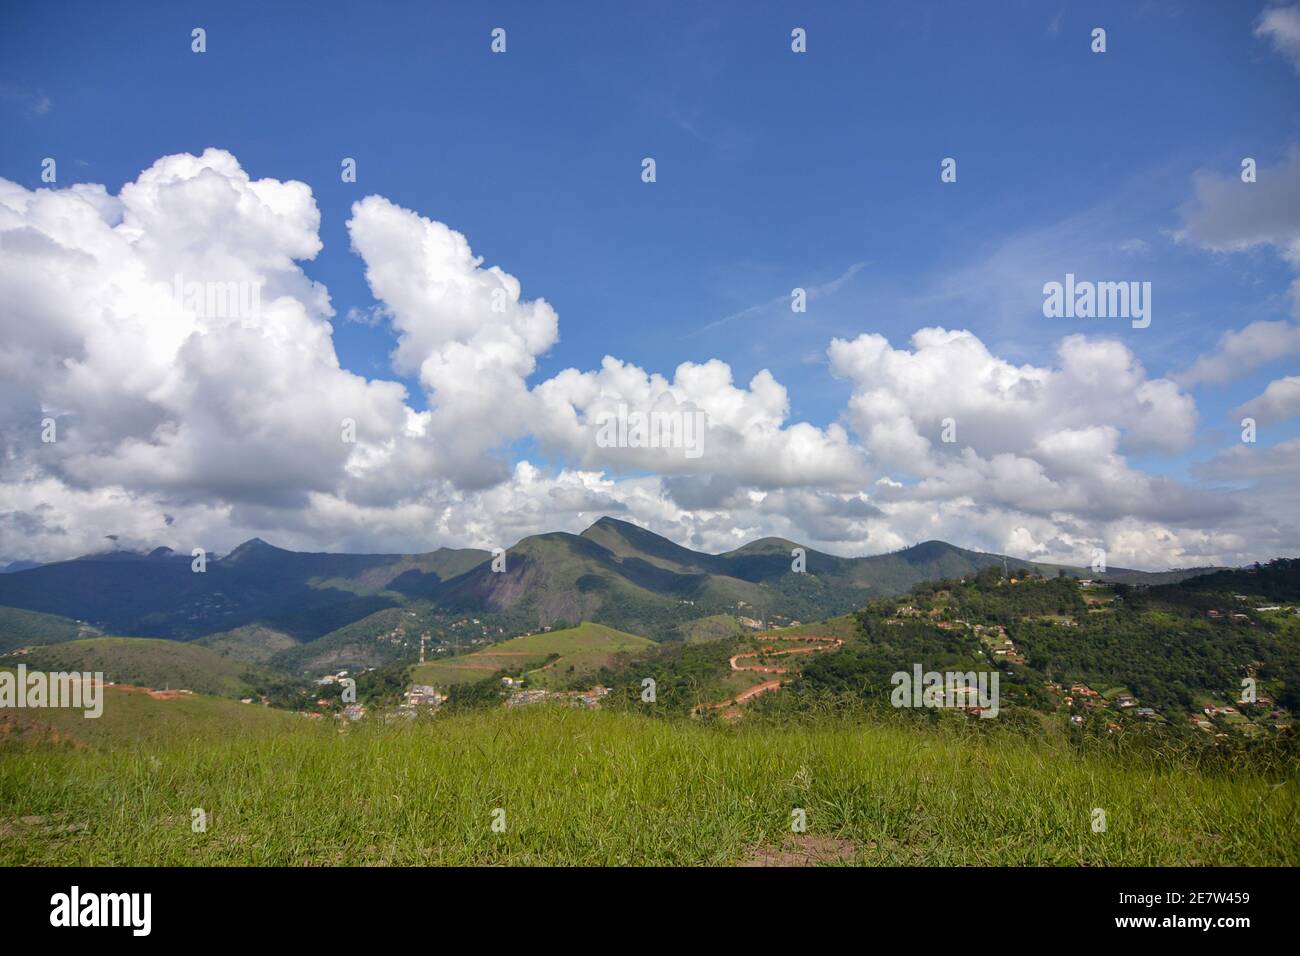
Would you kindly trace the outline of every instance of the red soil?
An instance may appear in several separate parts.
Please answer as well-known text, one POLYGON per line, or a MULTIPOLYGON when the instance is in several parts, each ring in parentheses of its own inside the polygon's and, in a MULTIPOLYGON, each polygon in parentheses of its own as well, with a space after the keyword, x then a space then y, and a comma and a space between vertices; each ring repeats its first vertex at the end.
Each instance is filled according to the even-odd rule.
MULTIPOLYGON (((789 669, 756 663, 746 664, 741 662, 751 658, 818 653, 837 649, 843 645, 843 640, 825 636, 798 635, 775 637, 771 639, 786 642, 805 642, 816 646, 777 649, 773 644, 763 644, 759 651, 743 652, 730 657, 731 670, 778 674, 789 673, 789 669)), ((725 712, 723 716, 739 716, 739 711, 734 709, 735 706, 760 694, 777 690, 782 686, 783 680, 779 678, 765 681, 750 687, 734 697, 712 704, 700 705, 695 711, 733 708, 725 712)))

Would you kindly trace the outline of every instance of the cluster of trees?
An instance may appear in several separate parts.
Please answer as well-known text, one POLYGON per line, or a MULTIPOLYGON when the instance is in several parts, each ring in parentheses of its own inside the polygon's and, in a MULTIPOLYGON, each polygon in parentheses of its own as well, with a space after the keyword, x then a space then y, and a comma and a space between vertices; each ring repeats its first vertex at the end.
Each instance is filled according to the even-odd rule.
MULTIPOLYGON (((268 697, 271 706, 291 710, 313 709, 320 698, 342 707, 343 684, 338 683, 317 685, 309 678, 260 671, 249 677, 254 680, 256 693, 268 697)), ((352 677, 356 683, 356 703, 371 707, 385 707, 394 706, 402 701, 405 689, 409 686, 412 666, 409 662, 399 662, 353 673, 352 677)))
POLYGON ((870 605, 856 615, 861 639, 834 653, 813 655, 803 666, 795 691, 827 691, 887 699, 892 688, 890 678, 897 671, 911 672, 914 664, 921 663, 926 670, 961 670, 988 669, 988 663, 980 657, 978 640, 963 630, 944 630, 921 620, 906 618, 888 624, 879 605, 870 605))
POLYGON ((357 695, 357 702, 369 706, 394 706, 402 701, 405 689, 409 686, 412 667, 410 663, 395 663, 360 672, 355 675, 357 695))
POLYGON ((1279 558, 1264 564, 1256 563, 1252 568, 1226 570, 1198 576, 1182 582, 1181 588, 1184 592, 1217 593, 1244 593, 1273 601, 1294 601, 1300 599, 1300 558, 1279 558))
POLYGON ((748 645, 742 637, 696 643, 675 642, 658 646, 644 657, 613 667, 603 667, 598 671, 596 682, 612 689, 603 706, 618 708, 624 707, 661 715, 685 715, 700 703, 715 702, 727 696, 722 683, 730 673, 729 659, 748 645), (649 703, 642 700, 645 677, 655 680, 655 702, 649 703))
POLYGON ((985 569, 963 581, 924 582, 904 598, 870 601, 857 615, 861 640, 837 653, 808 661, 793 691, 878 697, 888 693, 890 675, 917 662, 934 669, 988 667, 988 660, 978 655, 978 642, 964 630, 941 630, 933 618, 1004 627, 1027 663, 1005 668, 1000 682, 1005 700, 1047 712, 1060 704, 1043 686, 1047 680, 1084 681, 1099 690, 1126 685, 1144 706, 1178 714, 1197 709, 1205 694, 1236 695, 1249 671, 1268 687, 1275 701, 1290 710, 1300 706, 1300 623, 1250 611, 1245 621, 1232 617, 1244 607, 1233 594, 1260 595, 1277 602, 1300 600, 1300 561, 1283 559, 1253 568, 1222 572, 1150 589, 1114 585, 1114 599, 1091 613, 1078 581, 1067 577, 1045 578, 1032 574, 1011 585, 996 568, 985 569), (908 604, 920 611, 922 617, 896 617, 908 604), (1208 616, 1212 608, 1221 608, 1219 617, 1208 616))
MULTIPOLYGON (((1015 615, 1007 622, 1009 632, 1035 670, 1054 677, 1086 681, 1098 687, 1127 685, 1145 705, 1161 710, 1193 711, 1206 692, 1235 695, 1250 667, 1258 678, 1277 688, 1275 700, 1289 709, 1300 705, 1300 628, 1294 622, 1248 611, 1233 595, 1268 596, 1277 601, 1293 601, 1300 597, 1300 561, 1282 559, 1261 568, 1222 572, 1148 589, 1114 585, 1115 600, 1103 613, 1074 613, 1075 627, 1064 628, 1032 615, 1015 615), (1245 621, 1232 616, 1245 613, 1245 621)), ((1035 590, 1032 586, 1008 589, 1008 605, 1035 590)), ((1076 587, 1073 581, 1056 581, 1054 585, 1076 587)))
POLYGON ((507 692, 501 680, 507 674, 503 669, 488 677, 477 681, 454 684, 449 687, 443 710, 450 712, 468 711, 500 706, 506 700, 507 692))

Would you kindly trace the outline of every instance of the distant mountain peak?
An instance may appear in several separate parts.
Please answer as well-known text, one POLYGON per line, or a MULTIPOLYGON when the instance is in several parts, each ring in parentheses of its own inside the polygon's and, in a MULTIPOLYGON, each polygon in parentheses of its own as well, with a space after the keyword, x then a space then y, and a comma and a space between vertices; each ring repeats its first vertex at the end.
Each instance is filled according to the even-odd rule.
POLYGON ((630 522, 605 515, 593 522, 583 533, 584 534, 595 529, 619 530, 628 529, 633 529, 637 531, 645 531, 641 527, 630 522))
POLYGON ((722 556, 766 555, 778 552, 787 556, 793 548, 802 547, 796 543, 786 539, 774 536, 769 536, 751 541, 731 551, 727 552, 722 556))
POLYGON ((965 550, 942 540, 930 539, 913 545, 898 552, 909 557, 923 560, 945 554, 966 552, 965 550))
POLYGON ((676 543, 665 537, 633 523, 608 516, 602 516, 578 536, 590 540, 607 540, 611 534, 631 543, 644 543, 653 542, 672 547, 679 547, 676 543))
POLYGON ((292 553, 271 545, 258 537, 254 537, 240 544, 222 559, 225 562, 247 560, 251 558, 292 553))

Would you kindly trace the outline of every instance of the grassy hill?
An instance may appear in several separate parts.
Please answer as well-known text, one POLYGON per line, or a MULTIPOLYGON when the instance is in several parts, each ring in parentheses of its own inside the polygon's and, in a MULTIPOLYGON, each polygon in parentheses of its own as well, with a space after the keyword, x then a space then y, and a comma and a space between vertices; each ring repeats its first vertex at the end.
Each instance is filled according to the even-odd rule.
POLYGON ((357 669, 383 665, 414 657, 418 649, 421 619, 417 612, 404 607, 394 607, 381 610, 343 626, 311 642, 296 643, 277 652, 269 658, 269 665, 283 672, 317 674, 342 668, 357 669))
POLYGON ((254 669, 246 663, 220 654, 212 649, 182 642, 135 638, 95 638, 86 640, 71 641, 36 649, 22 659, 29 669, 52 671, 77 671, 102 672, 108 681, 152 688, 188 689, 200 693, 239 698, 253 693, 254 669))
POLYGON ((203 637, 192 643, 198 646, 206 647, 222 655, 250 663, 266 664, 278 653, 297 647, 301 643, 289 635, 262 625, 253 624, 203 637))
POLYGON ((847 614, 821 621, 789 627, 771 629, 758 635, 761 639, 778 639, 784 636, 819 636, 837 638, 849 643, 860 639, 861 633, 855 615, 847 614))
POLYGON ((109 687, 104 717, 91 721, 69 711, 0 711, 0 865, 250 864, 255 865, 729 865, 792 857, 859 865, 1288 866, 1300 865, 1300 769, 1289 734, 1240 741, 1200 730, 1180 718, 1156 724, 1112 708, 1070 707, 1043 689, 1046 667, 1065 684, 1081 676, 1111 697, 1126 688, 1159 708, 1161 689, 1233 688, 1242 666, 1257 661, 1263 686, 1286 701, 1300 629, 1293 612, 1259 612, 1233 593, 1300 597, 1300 563, 1276 562, 1255 571, 1256 592, 1232 578, 1213 587, 1108 588, 1104 606, 1087 603, 1098 592, 1055 577, 1007 582, 991 567, 965 583, 920 584, 908 597, 871 601, 859 614, 746 636, 659 644, 593 623, 516 639, 419 668, 414 681, 446 685, 529 669, 534 686, 556 686, 589 675, 616 688, 596 712, 558 706, 449 710, 401 723, 320 721, 201 695, 168 701, 109 687), (998 720, 896 709, 869 697, 874 685, 887 697, 890 672, 916 662, 969 669, 983 651, 975 631, 937 626, 960 621, 1004 627, 1029 660, 1004 671, 1005 710, 998 720), (845 647, 799 661, 792 685, 747 704, 743 721, 688 717, 694 704, 720 699, 756 677, 729 670, 730 655, 798 634, 841 637, 845 647), (192 834, 185 809, 202 806, 212 817, 207 834, 192 834), (1207 609, 1246 607, 1248 620, 1211 620, 1207 609), (790 833, 791 808, 807 812, 808 833, 790 833), (657 703, 639 700, 642 677, 658 681, 657 703), (506 811, 506 833, 490 829, 496 808, 506 811), (1106 814, 1106 832, 1091 830, 1096 808, 1106 814))
POLYGON ((734 615, 726 614, 717 614, 691 621, 679 626, 674 637, 687 642, 695 642, 719 640, 740 637, 746 632, 734 615))
POLYGON ((529 684, 546 687, 590 674, 612 663, 621 655, 635 654, 654 647, 653 641, 597 624, 585 622, 576 627, 525 636, 503 642, 473 653, 417 666, 413 673, 412 682, 442 687, 480 680, 502 670, 514 673, 529 671, 529 684))
POLYGON ((91 636, 98 633, 95 628, 61 616, 7 607, 0 607, 0 654, 22 647, 56 643, 91 636))
POLYGON ((652 719, 636 714, 543 707, 470 714, 400 725, 354 725, 345 734, 304 721, 276 736, 198 737, 139 751, 125 743, 107 750, 48 747, 0 751, 0 865, 735 865, 790 846, 832 845, 831 862, 868 865, 1110 865, 1300 865, 1295 780, 1283 787, 1248 772, 1210 777, 1177 768, 1123 765, 1052 744, 946 727, 926 729, 826 718, 803 724, 722 725, 652 719), (203 807, 212 818, 206 834, 190 832, 190 807, 203 807), (806 811, 808 833, 790 834, 792 807, 806 811), (1106 811, 1107 830, 1092 832, 1093 808, 1106 811), (505 810, 506 832, 491 830, 495 809, 505 810))
MULTIPOLYGON (((56 749, 105 749, 120 754, 142 747, 171 748, 188 741, 238 739, 257 734, 280 734, 296 729, 306 720, 297 714, 202 694, 160 699, 141 691, 106 685, 102 713, 99 718, 85 718, 81 711, 64 709, 0 709, 0 766, 6 765, 16 753, 32 749, 38 760, 49 757, 56 749)), ((131 763, 139 764, 146 758, 137 751, 131 755, 131 763)))

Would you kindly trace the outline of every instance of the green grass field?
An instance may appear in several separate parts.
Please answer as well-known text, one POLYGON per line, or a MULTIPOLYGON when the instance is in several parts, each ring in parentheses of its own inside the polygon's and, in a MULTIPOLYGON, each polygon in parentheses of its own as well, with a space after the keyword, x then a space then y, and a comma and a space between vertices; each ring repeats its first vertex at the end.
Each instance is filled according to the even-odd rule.
POLYGON ((617 655, 637 653, 655 646, 653 641, 597 624, 584 622, 577 627, 525 636, 495 644, 476 652, 441 661, 433 661, 416 667, 412 676, 413 683, 445 687, 458 683, 480 680, 500 670, 515 672, 532 669, 530 680, 534 686, 555 686, 594 672, 602 666, 610 664, 617 655), (542 666, 551 654, 559 654, 561 658, 542 670, 532 670, 542 666))
POLYGON ((868 864, 1297 865, 1296 779, 1278 784, 1244 774, 1211 778, 1176 769, 1132 768, 1003 733, 987 739, 960 729, 867 725, 857 719, 828 716, 800 725, 661 720, 637 714, 543 706, 516 711, 497 709, 399 725, 299 721, 276 733, 231 730, 142 746, 129 735, 88 748, 0 746, 0 865, 319 864, 736 864, 788 841, 792 808, 806 810, 809 840, 835 840, 846 862, 868 864), (207 833, 190 832, 193 807, 210 815, 207 833), (1093 808, 1106 811, 1106 832, 1092 832, 1093 808), (492 832, 493 811, 505 810, 506 832, 492 832))

